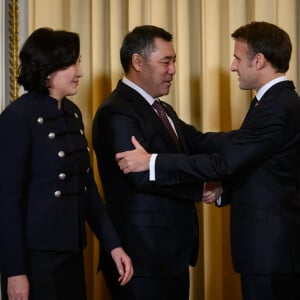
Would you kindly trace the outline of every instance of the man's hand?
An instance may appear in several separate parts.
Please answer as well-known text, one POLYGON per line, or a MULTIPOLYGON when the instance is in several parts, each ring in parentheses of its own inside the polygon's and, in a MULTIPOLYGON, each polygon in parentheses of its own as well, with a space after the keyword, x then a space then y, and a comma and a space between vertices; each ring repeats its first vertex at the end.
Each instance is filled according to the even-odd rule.
POLYGON ((122 152, 116 154, 115 159, 117 162, 120 168, 124 173, 125 174, 132 172, 138 172, 145 171, 149 169, 149 163, 151 156, 151 154, 147 153, 145 150, 136 139, 133 135, 131 139, 131 140, 135 148, 134 150, 122 152))
POLYGON ((130 257, 129 257, 121 247, 117 247, 111 251, 111 255, 116 265, 118 272, 121 276, 118 278, 118 282, 119 280, 121 286, 122 286, 129 282, 129 281, 133 275, 133 268, 130 257))
POLYGON ((210 204, 218 200, 221 196, 223 192, 223 190, 222 186, 220 182, 205 182, 204 190, 203 192, 202 201, 207 204, 210 204))
POLYGON ((18 276, 14 276, 8 277, 7 282, 7 291, 9 300, 28 300, 29 298, 29 283, 28 279, 26 275, 16 275, 18 276))

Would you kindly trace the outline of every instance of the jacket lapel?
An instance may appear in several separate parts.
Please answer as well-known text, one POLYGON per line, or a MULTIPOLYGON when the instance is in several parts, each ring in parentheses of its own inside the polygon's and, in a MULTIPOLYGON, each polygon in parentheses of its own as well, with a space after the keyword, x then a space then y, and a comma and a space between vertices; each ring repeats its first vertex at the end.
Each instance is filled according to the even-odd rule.
MULTIPOLYGON (((130 87, 126 85, 120 80, 118 84, 117 89, 130 104, 133 109, 141 119, 147 127, 151 129, 156 132, 159 132, 160 137, 162 134, 164 141, 168 141, 169 144, 176 149, 176 145, 165 126, 163 124, 154 110, 149 104, 140 94, 130 87)), ((162 103, 168 115, 169 115, 173 122, 180 141, 181 141, 182 134, 180 128, 178 125, 178 118, 174 110, 170 109, 168 105, 162 101, 162 103)))

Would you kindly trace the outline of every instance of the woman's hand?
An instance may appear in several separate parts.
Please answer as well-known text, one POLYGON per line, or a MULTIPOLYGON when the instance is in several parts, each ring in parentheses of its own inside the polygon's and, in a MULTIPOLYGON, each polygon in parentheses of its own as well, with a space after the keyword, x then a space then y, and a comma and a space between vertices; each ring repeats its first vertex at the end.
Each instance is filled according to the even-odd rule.
POLYGON ((133 275, 133 268, 130 257, 129 257, 121 247, 117 247, 111 251, 111 255, 116 265, 118 272, 120 276, 118 280, 122 286, 129 282, 129 281, 133 275))

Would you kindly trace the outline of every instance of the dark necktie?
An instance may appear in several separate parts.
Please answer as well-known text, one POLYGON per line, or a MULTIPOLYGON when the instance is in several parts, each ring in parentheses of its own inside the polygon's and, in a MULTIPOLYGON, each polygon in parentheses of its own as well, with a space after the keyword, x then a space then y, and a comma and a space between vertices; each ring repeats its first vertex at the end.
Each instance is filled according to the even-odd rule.
POLYGON ((253 108, 256 104, 258 100, 257 101, 256 95, 252 100, 250 104, 250 107, 253 108))
POLYGON ((251 102, 249 109, 245 117, 244 122, 249 116, 250 114, 251 116, 251 112, 259 105, 259 102, 256 97, 254 97, 251 102))
POLYGON ((158 115, 166 128, 175 142, 178 148, 180 149, 180 146, 178 138, 174 130, 169 121, 166 113, 165 110, 162 105, 158 100, 155 100, 153 104, 152 105, 155 110, 156 110, 158 115))
POLYGON ((260 104, 259 103, 259 102, 257 98, 255 97, 254 97, 251 102, 249 111, 251 111, 260 104))

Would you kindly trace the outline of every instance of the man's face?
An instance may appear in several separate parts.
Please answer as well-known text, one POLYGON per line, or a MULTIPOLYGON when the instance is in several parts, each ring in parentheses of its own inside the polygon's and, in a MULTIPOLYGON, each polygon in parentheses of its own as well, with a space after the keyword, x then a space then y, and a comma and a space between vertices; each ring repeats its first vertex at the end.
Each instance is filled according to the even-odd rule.
POLYGON ((140 84, 142 88, 154 98, 159 97, 163 95, 167 95, 171 86, 171 83, 176 72, 175 64, 176 60, 176 54, 172 42, 166 41, 160 38, 155 39, 156 50, 150 54, 148 58, 144 58, 140 74, 140 84))
POLYGON ((244 41, 236 40, 234 50, 234 58, 231 65, 230 70, 233 72, 237 72, 239 83, 239 87, 244 90, 248 90, 252 89, 257 90, 258 84, 257 71, 255 65, 256 56, 252 59, 249 58, 249 51, 248 44, 244 41))

